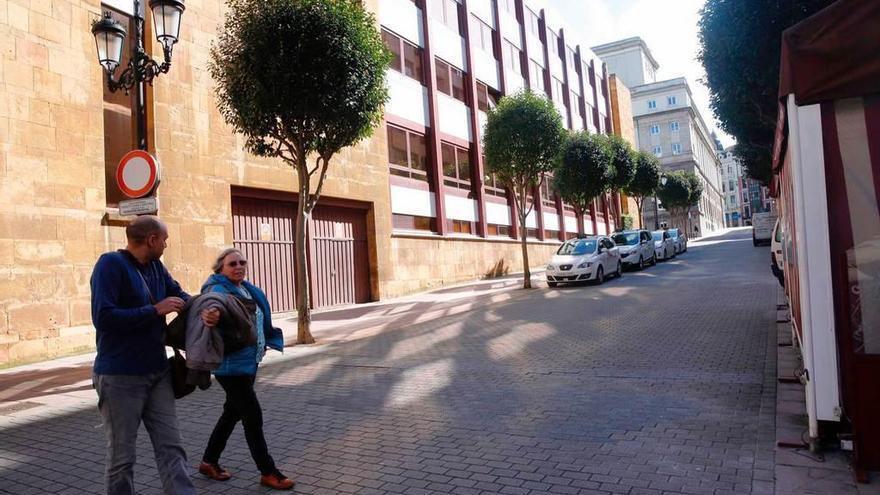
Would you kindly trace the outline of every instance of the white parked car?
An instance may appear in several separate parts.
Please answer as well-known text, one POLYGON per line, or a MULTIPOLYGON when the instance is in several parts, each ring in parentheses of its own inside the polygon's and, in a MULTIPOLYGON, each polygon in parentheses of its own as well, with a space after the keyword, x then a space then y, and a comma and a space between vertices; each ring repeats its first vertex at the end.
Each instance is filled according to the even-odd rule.
POLYGON ((654 245, 650 232, 646 230, 629 230, 616 233, 611 237, 618 248, 624 267, 637 267, 642 270, 647 264, 656 264, 654 245))
POLYGON ((674 242, 667 230, 657 230, 652 232, 652 236, 654 243, 655 256, 657 260, 660 260, 664 261, 675 256, 675 251, 674 242))
POLYGON ((619 277, 622 273, 622 263, 618 249, 612 240, 606 236, 578 236, 580 237, 567 240, 557 251, 546 268, 546 277, 549 287, 555 287, 560 283, 573 283, 583 281, 594 281, 598 284, 603 283, 607 274, 613 274, 619 277))
POLYGON ((782 246, 783 246, 783 237, 784 235, 783 226, 779 219, 777 219, 773 232, 773 236, 771 240, 771 270, 773 274, 777 279, 782 287, 784 288, 784 262, 782 246))
POLYGON ((687 251, 687 242, 688 242, 686 234, 678 228, 673 228, 667 230, 674 243, 675 254, 679 254, 687 251))
POLYGON ((770 212, 766 212, 754 213, 752 216, 752 224, 753 228, 752 232, 753 240, 753 245, 757 246, 761 244, 771 244, 777 217, 777 213, 772 211, 770 212))

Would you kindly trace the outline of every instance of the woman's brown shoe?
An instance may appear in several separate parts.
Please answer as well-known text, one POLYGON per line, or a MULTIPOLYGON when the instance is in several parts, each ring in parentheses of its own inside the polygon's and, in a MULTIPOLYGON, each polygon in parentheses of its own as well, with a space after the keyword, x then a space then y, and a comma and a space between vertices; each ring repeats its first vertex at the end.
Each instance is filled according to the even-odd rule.
POLYGON ((288 490, 292 489, 296 482, 284 476, 280 471, 276 470, 274 472, 267 475, 261 475, 260 481, 261 485, 267 486, 273 489, 280 490, 288 490))
POLYGON ((213 464, 205 462, 201 462, 199 466, 199 473, 200 473, 214 480, 219 481, 224 481, 228 480, 232 477, 229 472, 219 466, 219 464, 213 464))

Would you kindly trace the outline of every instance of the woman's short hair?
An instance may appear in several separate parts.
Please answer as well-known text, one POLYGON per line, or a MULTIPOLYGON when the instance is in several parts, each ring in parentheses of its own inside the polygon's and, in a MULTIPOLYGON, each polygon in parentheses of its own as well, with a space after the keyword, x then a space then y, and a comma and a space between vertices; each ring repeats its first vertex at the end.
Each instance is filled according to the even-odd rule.
POLYGON ((239 249, 235 248, 227 248, 222 251, 218 256, 213 264, 212 269, 215 274, 219 274, 222 270, 225 258, 231 254, 237 254, 243 258, 245 258, 243 254, 239 249))

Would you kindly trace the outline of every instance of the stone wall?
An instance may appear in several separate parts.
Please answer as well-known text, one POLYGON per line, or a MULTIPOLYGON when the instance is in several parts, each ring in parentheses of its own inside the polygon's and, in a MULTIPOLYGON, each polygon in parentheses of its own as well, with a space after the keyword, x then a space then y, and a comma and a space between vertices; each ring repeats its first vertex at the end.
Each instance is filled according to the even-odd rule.
MULTIPOLYGON (((628 89, 616 75, 612 74, 609 78, 609 83, 612 113, 612 127, 613 133, 624 138, 632 145, 634 149, 638 149, 636 141, 635 131, 632 113, 632 103, 630 93, 628 89)), ((634 199, 621 193, 622 213, 632 216, 634 223, 634 228, 641 228, 637 205, 634 199)))

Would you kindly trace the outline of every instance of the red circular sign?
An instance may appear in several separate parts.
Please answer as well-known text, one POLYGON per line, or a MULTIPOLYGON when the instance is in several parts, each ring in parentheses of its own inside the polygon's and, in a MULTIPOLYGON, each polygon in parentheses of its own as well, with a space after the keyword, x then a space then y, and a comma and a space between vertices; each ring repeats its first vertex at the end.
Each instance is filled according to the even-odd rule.
POLYGON ((116 172, 116 180, 121 191, 130 198, 141 198, 153 190, 159 182, 159 165, 157 159, 145 151, 141 150, 132 150, 121 159, 116 172))

